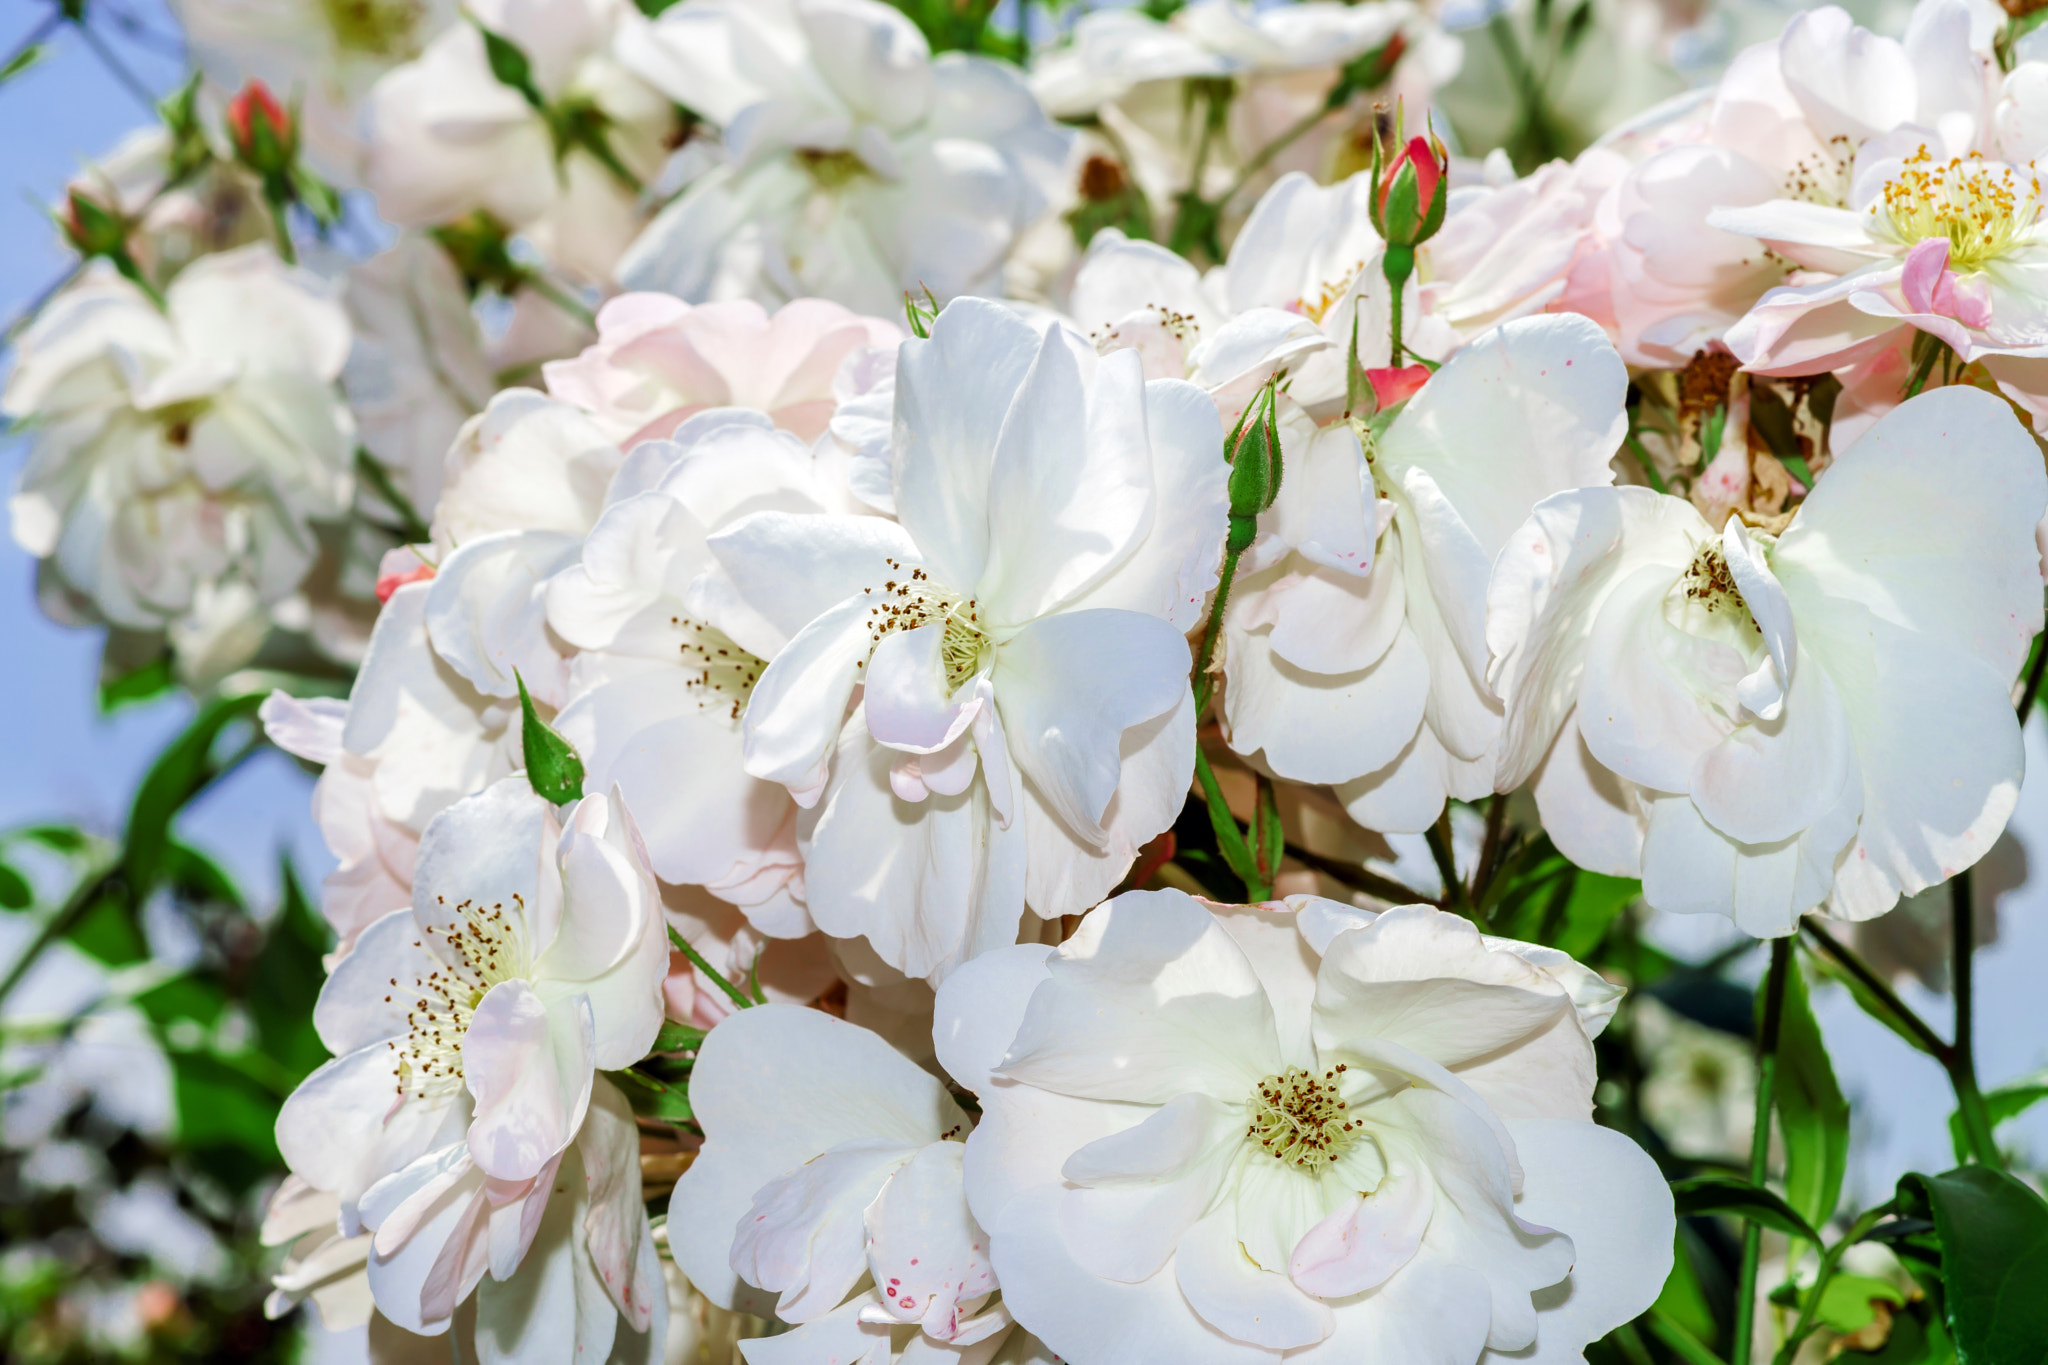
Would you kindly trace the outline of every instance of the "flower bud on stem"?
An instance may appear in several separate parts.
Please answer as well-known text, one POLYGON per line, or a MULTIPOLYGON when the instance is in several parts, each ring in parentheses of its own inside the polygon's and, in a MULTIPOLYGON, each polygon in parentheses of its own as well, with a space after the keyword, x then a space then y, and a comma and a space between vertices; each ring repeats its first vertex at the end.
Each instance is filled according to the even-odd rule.
POLYGON ((1381 270, 1391 289, 1390 312, 1390 363, 1397 368, 1403 363, 1403 293, 1415 267, 1415 250, 1441 228, 1448 208, 1445 186, 1449 165, 1448 149, 1434 133, 1403 139, 1401 114, 1397 109, 1395 131, 1397 150, 1390 161, 1377 135, 1374 142, 1373 179, 1375 188, 1370 203, 1370 218, 1385 243, 1381 270))
MULTIPOLYGON (((1212 663, 1221 634, 1228 597, 1240 558, 1257 537, 1257 517, 1273 504, 1282 480, 1283 462, 1277 423, 1277 388, 1282 376, 1276 372, 1264 385, 1240 417, 1227 442, 1231 468, 1228 481, 1229 519, 1222 569, 1191 680, 1198 719, 1213 697, 1212 663)), ((1198 744, 1195 765, 1224 861, 1245 884, 1250 901, 1268 899, 1282 853, 1280 826, 1269 785, 1261 785, 1249 841, 1230 810, 1215 776, 1198 744)))

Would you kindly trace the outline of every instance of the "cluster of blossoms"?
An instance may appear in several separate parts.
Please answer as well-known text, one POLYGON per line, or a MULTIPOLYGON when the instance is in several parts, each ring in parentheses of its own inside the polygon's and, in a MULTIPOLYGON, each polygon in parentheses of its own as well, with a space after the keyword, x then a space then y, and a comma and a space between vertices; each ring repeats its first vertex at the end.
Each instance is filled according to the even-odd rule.
POLYGON ((1809 912, 1863 921, 1975 864, 2012 816, 2023 764, 2012 694, 2042 620, 2048 317, 2035 154, 2048 148, 2048 68, 1973 0, 1923 0, 1897 42, 1822 8, 1736 58, 1724 77, 1523 178, 1406 129, 1458 63, 1459 44, 1407 0, 1089 13, 1031 66, 947 52, 880 0, 178 3, 206 73, 237 98, 213 147, 198 92, 165 137, 73 187, 66 230, 94 262, 25 333, 3 404, 36 441, 10 512, 54 610, 108 625, 200 688, 253 663, 349 676, 346 699, 271 697, 270 740, 322 769, 314 811, 338 863, 322 899, 337 941, 314 1020, 333 1057, 283 1107, 273 1239, 293 1243, 273 1303, 458 1341, 462 1360, 671 1359, 716 1310, 780 1322, 740 1346, 752 1362, 1570 1361, 1654 1301, 1672 1263, 1674 1204, 1652 1158, 1594 1118, 1595 1046, 1621 990, 1558 950, 1484 935, 1458 910, 1450 812, 1527 790, 1540 828, 1579 867, 1640 880, 1647 904, 1783 937, 1809 912), (287 261, 290 220, 337 221, 333 185, 402 232, 363 264, 287 261), (1404 897, 1344 884, 1345 833, 1444 853, 1438 881, 1404 897), (1174 855, 1190 808, 1252 904, 1220 904, 1174 855))

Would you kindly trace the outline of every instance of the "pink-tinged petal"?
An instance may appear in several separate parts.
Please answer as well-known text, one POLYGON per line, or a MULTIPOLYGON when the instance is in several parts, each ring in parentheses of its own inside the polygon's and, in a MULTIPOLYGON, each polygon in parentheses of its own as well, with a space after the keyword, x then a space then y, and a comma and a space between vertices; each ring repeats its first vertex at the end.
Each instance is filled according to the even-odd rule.
POLYGON ((1909 307, 1916 312, 1941 312, 1936 303, 1936 293, 1944 275, 1948 273, 1950 242, 1946 236, 1918 241, 1906 254, 1900 278, 1901 291, 1909 307))
POLYGON ((650 1278, 644 1274, 643 1247, 651 1241, 642 1199, 638 1127, 624 1096, 610 1082, 600 1079, 594 1086, 587 1117, 574 1145, 582 1166, 587 1204, 582 1230, 593 1270, 627 1323, 636 1331, 647 1331, 655 1301, 667 1297, 660 1275, 650 1278))
POLYGON ((302 1083, 282 1105, 275 1128, 279 1149, 292 1170, 341 1199, 345 1219, 353 1222, 353 1207, 366 1191, 391 1172, 403 1168, 432 1148, 450 1118, 452 1095, 414 1097, 401 1103, 392 1049, 382 1043, 375 1043, 324 1064, 302 1083))
POLYGON ((488 1248, 485 1221, 489 1205, 482 1173, 472 1169, 462 1181, 440 1193, 405 1243, 388 1254, 372 1251, 367 1264, 368 1281, 380 1313, 394 1324, 416 1335, 433 1335, 446 1331, 456 1308, 482 1280, 488 1268, 488 1248))
POLYGON ((818 1365, 826 1361, 834 1365, 880 1365, 893 1359, 889 1326, 862 1320, 862 1310, 874 1304, 873 1294, 853 1298, 831 1312, 773 1336, 747 1340, 739 1348, 747 1365, 818 1365))
POLYGON ((731 1268, 746 1282, 779 1295, 775 1315, 789 1322, 806 1322, 837 1307, 867 1268, 865 1211, 877 1200, 887 1182, 919 1149, 881 1137, 843 1142, 760 1187, 735 1225, 731 1247, 731 1268))
POLYGON ((1234 1214, 1226 1209, 1204 1218, 1179 1239, 1173 1267, 1177 1283, 1197 1315, 1211 1327, 1239 1341, 1282 1351, 1314 1345, 1331 1335, 1336 1323, 1330 1309, 1286 1277, 1252 1264, 1238 1244, 1234 1214))
POLYGON ((953 744, 974 720, 973 693, 953 686, 941 654, 948 625, 941 620, 886 636, 870 656, 864 675, 863 703, 869 731, 879 743, 909 754, 935 754, 953 744))
POLYGON ((1378 407, 1383 411, 1406 401, 1422 390, 1432 373, 1427 366, 1415 365, 1401 368, 1368 369, 1365 374, 1372 387, 1378 407))
POLYGON ((413 884, 413 907, 424 947, 450 966, 469 973, 487 965, 480 958, 503 974, 522 973, 552 942, 561 920, 561 883, 554 867, 554 851, 561 831, 554 807, 534 793, 524 774, 503 779, 441 811, 423 833, 413 884))
POLYGON ((1006 1305, 1061 1358, 1087 1365, 1108 1365, 1112 1362, 1200 1362, 1204 1365, 1277 1365, 1278 1351, 1239 1342, 1207 1325, 1193 1312, 1169 1269, 1139 1284, 1127 1285, 1091 1274, 1075 1260, 1057 1218, 1058 1190, 1041 1188, 1014 1199, 993 1231, 992 1254, 1006 1305))
POLYGON ((592 1085, 594 1032, 588 1001, 579 995, 552 1009, 525 980, 511 980, 492 987, 477 1005, 462 1043, 465 1080, 477 1104, 467 1140, 471 1154, 486 1173, 503 1180, 531 1180, 570 1143, 582 1121, 592 1085))
POLYGON ((1345 1298, 1380 1286, 1415 1257, 1435 1208, 1435 1185, 1428 1172, 1405 1166, 1393 1166, 1377 1187, 1319 1221, 1296 1246, 1289 1261, 1289 1274, 1295 1284, 1308 1293, 1327 1299, 1345 1298))
POLYGON ((987 1251, 987 1236, 968 1212, 962 1184, 962 1142, 942 1141, 924 1147, 892 1176, 866 1213, 868 1264, 886 1315, 900 1322, 918 1324, 927 1336, 950 1343, 962 1334, 970 1307, 997 1288, 987 1251))
POLYGON ((506 1182, 486 1180, 486 1191, 491 1207, 486 1219, 491 1277, 501 1281, 511 1278, 531 1247, 549 1203, 549 1191, 555 1180, 562 1157, 558 1154, 530 1181, 506 1182))
POLYGON ((711 1031, 692 1074, 691 1100, 708 1138, 696 1161, 678 1184, 669 1236, 679 1268, 721 1307, 739 1300, 771 1307, 774 1299, 749 1294, 733 1271, 734 1232, 758 1191, 831 1149, 878 1138, 895 1144, 904 1157, 966 1119, 939 1081, 869 1031, 805 1007, 772 1004, 739 1011, 711 1031))

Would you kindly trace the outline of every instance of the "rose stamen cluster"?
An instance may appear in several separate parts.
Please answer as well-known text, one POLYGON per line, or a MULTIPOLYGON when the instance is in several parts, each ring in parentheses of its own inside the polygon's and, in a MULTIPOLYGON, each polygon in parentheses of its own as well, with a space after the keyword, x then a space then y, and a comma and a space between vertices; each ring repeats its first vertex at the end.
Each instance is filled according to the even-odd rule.
POLYGON ((1246 1104, 1250 1120, 1246 1135, 1266 1156, 1313 1175, 1339 1158, 1357 1142, 1359 1124, 1348 1117, 1348 1105, 1338 1092, 1338 1079, 1348 1068, 1341 1062, 1318 1076, 1296 1065, 1259 1080, 1246 1104))
POLYGON ((1923 143, 1885 185, 1880 199, 1868 211, 1904 244, 1945 236, 1949 242, 1949 266, 1956 270, 1977 269, 2008 252, 2028 234, 2039 217, 2040 183, 2029 162, 2029 178, 2023 188, 2015 166, 1986 161, 1978 151, 1940 163, 1923 143))

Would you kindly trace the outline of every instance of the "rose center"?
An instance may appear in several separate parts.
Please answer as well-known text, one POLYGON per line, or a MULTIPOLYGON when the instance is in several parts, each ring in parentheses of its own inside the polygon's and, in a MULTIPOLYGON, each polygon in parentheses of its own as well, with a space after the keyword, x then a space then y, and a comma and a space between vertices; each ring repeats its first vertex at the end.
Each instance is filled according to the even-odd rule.
POLYGON ((734 722, 743 717, 754 686, 767 666, 765 661, 745 650, 713 626, 691 619, 673 615, 670 622, 682 635, 678 648, 688 674, 684 687, 695 695, 700 709, 724 710, 734 722))
POLYGON ((1938 164, 1923 144, 1883 189, 1881 207, 1893 233, 1902 244, 1946 236, 1950 245, 1950 268, 1959 272, 1975 269, 2010 250, 2034 225, 2038 217, 2039 178, 2031 173, 2024 183, 2013 166, 1984 161, 1976 152, 1938 164))
MULTIPOLYGON (((407 1014, 408 1031, 404 1039, 390 1041, 399 1099, 442 1093, 460 1087, 463 1077, 461 1046, 477 1004, 494 984, 524 975, 525 963, 518 935, 501 902, 486 906, 466 900, 453 908, 457 918, 446 928, 426 927, 414 946, 422 948, 430 935, 443 939, 437 966, 411 983, 416 1002, 407 1014)), ((523 915, 523 900, 515 894, 514 903, 523 915)), ((398 979, 390 978, 390 986, 398 988, 398 979)))
POLYGON ((980 620, 977 600, 961 597, 937 586, 922 567, 905 567, 893 559, 886 562, 896 575, 881 585, 862 590, 875 600, 867 619, 871 650, 890 634, 944 622, 940 653, 949 695, 980 672, 994 643, 980 620))
POLYGON ((1247 1102, 1247 1140, 1269 1157, 1314 1175, 1339 1158, 1357 1142, 1361 1125, 1349 1117, 1347 1104, 1338 1093, 1338 1080, 1347 1068, 1341 1063, 1318 1076, 1300 1067, 1290 1067, 1281 1073, 1265 1077, 1255 1085, 1247 1102))
POLYGON ((337 45, 341 49, 386 59, 401 60, 416 56, 419 50, 415 37, 425 13, 425 5, 419 0, 322 0, 321 7, 337 45))
POLYGON ((853 151, 800 148, 795 153, 798 161, 820 187, 827 190, 837 190, 870 173, 868 165, 853 151))

